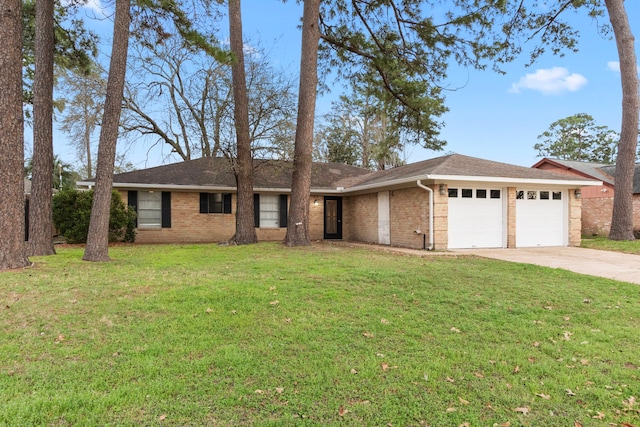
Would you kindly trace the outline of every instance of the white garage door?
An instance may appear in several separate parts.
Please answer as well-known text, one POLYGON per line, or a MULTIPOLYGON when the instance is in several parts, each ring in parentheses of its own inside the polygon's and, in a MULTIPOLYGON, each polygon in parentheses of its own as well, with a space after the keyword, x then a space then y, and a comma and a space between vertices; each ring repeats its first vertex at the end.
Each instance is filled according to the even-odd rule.
POLYGON ((448 202, 448 248, 497 248, 505 246, 504 235, 505 226, 503 220, 504 215, 503 200, 503 193, 502 189, 450 187, 448 202))
POLYGON ((516 247, 557 246, 566 246, 568 233, 566 207, 566 191, 534 190, 518 189, 516 193, 516 247))

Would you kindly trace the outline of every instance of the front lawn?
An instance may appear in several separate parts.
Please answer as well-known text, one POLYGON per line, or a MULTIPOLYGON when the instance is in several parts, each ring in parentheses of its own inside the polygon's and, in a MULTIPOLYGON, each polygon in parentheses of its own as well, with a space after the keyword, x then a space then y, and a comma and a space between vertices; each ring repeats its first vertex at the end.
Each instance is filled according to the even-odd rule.
POLYGON ((640 290, 639 286, 540 267, 467 257, 436 256, 421 258, 329 245, 290 249, 274 243, 239 247, 221 247, 213 245, 125 246, 111 248, 112 263, 101 264, 81 262, 82 248, 60 247, 56 256, 37 258, 35 268, 0 275, 0 425, 92 426, 96 425, 155 426, 351 425, 398 426, 624 426, 640 424, 640 290))
POLYGON ((640 254, 640 240, 628 241, 616 241, 610 240, 606 237, 598 236, 592 237, 583 237, 582 240, 581 246, 587 248, 603 250, 622 252, 633 254, 640 254))

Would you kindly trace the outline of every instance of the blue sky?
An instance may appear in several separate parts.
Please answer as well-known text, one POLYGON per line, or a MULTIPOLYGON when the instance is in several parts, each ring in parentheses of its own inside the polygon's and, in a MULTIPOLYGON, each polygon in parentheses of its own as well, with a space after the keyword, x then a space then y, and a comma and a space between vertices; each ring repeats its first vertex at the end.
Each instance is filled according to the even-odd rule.
MULTIPOLYGON (((445 127, 440 135, 448 142, 444 152, 435 152, 415 147, 407 149, 407 161, 413 162, 442 155, 451 152, 530 167, 539 159, 533 147, 538 141, 537 136, 549 128, 551 122, 578 113, 587 113, 593 116, 597 124, 619 131, 621 118, 621 95, 620 74, 616 67, 618 58, 615 40, 602 38, 597 32, 595 23, 583 13, 570 15, 571 23, 581 30, 579 53, 568 53, 563 57, 548 55, 541 57, 532 67, 525 67, 529 57, 524 53, 520 59, 504 67, 506 74, 502 75, 489 70, 482 71, 452 67, 446 85, 454 90, 445 91, 446 104, 450 111, 443 116, 445 127)), ((303 8, 292 0, 284 4, 279 0, 243 0, 244 40, 258 41, 272 55, 271 60, 278 66, 297 75, 299 65, 300 43, 299 22, 303 8)), ((636 40, 636 52, 640 52, 640 0, 627 0, 625 4, 636 40)), ((342 89, 341 83, 329 81, 332 92, 318 98, 318 114, 329 111, 331 100, 336 99, 342 89)), ((56 153, 69 150, 57 143, 56 153)), ((145 165, 152 166, 157 160, 149 158, 145 165)), ((134 164, 145 159, 133 158, 134 164)), ((134 157, 142 155, 133 152, 134 157)))

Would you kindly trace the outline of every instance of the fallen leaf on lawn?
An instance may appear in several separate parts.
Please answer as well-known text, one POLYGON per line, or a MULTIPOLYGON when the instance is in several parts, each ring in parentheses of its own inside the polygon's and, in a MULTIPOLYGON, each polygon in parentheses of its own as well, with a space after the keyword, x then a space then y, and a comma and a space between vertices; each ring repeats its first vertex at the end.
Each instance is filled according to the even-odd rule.
POLYGON ((284 390, 284 388, 280 387, 276 387, 275 390, 278 394, 282 394, 284 390))
POLYGON ((58 342, 63 342, 65 339, 64 335, 60 334, 59 335, 55 340, 55 342, 60 343, 58 342))
POLYGON ((462 332, 458 329, 459 328, 454 327, 453 326, 450 330, 453 332, 458 333, 462 332))
POLYGON ((276 288, 275 286, 271 286, 269 289, 269 291, 273 291, 277 289, 276 288))
POLYGON ((545 306, 544 308, 548 310, 552 310, 554 308, 551 306, 545 306))
POLYGON ((567 395, 571 396, 575 396, 576 395, 572 390, 568 389, 564 390, 566 391, 567 395))
POLYGON ((367 331, 366 330, 363 334, 363 336, 369 338, 373 338, 374 336, 375 335, 367 331))
POLYGON ((484 378, 484 375, 482 373, 478 372, 474 372, 474 376, 476 376, 478 378, 484 378))
POLYGON ((231 310, 231 314, 235 314, 233 315, 237 314, 237 310, 231 310))
POLYGON ((543 322, 538 320, 534 320, 533 323, 536 324, 543 324, 543 322))
POLYGON ((564 318, 562 318, 566 321, 569 321, 570 320, 570 316, 564 316, 564 318))
POLYGON ((455 412, 456 410, 456 408, 452 407, 450 407, 446 409, 446 412, 455 412))
POLYGON ((264 391, 260 389, 258 389, 253 393, 258 394, 264 394, 264 391))
POLYGON ((446 378, 446 382, 447 381, 451 383, 455 383, 455 380, 452 378, 447 376, 446 378))
POLYGON ((424 376, 425 381, 428 381, 428 374, 425 373, 424 376))
POLYGON ((509 427, 511 426, 510 422, 507 421, 507 422, 500 424, 500 427, 509 427))
POLYGON ((357 374, 358 372, 357 370, 352 368, 350 371, 352 374, 357 374))
POLYGON ((598 410, 597 415, 593 416, 592 418, 596 419, 600 419, 601 420, 605 418, 605 414, 599 411, 598 410))
POLYGON ((591 303, 591 299, 586 298, 586 299, 583 300, 583 303, 587 304, 591 303))
POLYGON ((380 353, 377 353, 376 356, 379 357, 384 357, 384 354, 380 353))
POLYGON ((636 426, 625 422, 621 424, 621 427, 636 427, 636 426))
POLYGON ((535 395, 544 399, 548 400, 550 399, 550 395, 546 395, 542 393, 538 393, 535 395))
POLYGON ((514 409, 515 412, 519 412, 525 414, 525 415, 529 413, 530 412, 530 408, 526 407, 519 407, 514 409))
POLYGON ((283 320, 287 323, 291 323, 292 321, 292 319, 290 318, 286 318, 283 320))
POLYGON ((161 421, 165 420, 167 416, 166 414, 163 414, 157 418, 159 419, 157 420, 161 421))
POLYGON ((214 311, 210 308, 207 308, 206 311, 208 313, 210 313, 214 311))
POLYGON ((535 357, 529 357, 528 360, 531 363, 535 363, 536 359, 535 357))
POLYGON ((583 427, 582 423, 581 423, 577 421, 574 422, 574 427, 583 427))
POLYGON ((470 427, 470 423, 469 422, 465 422, 461 424, 457 427, 470 427))
POLYGON ((570 337, 574 334, 568 331, 565 331, 563 335, 564 336, 564 340, 570 340, 570 337))
POLYGON ((338 413, 341 417, 345 415, 346 413, 351 412, 343 406, 341 406, 338 413))
POLYGON ((468 405, 469 403, 470 402, 460 397, 458 399, 460 403, 464 405, 468 405))
POLYGON ((511 390, 512 389, 512 385, 509 383, 506 384, 507 389, 511 390))
POLYGON ((382 318, 381 321, 382 324, 389 324, 390 322, 386 319, 382 318))
POLYGON ((540 343, 536 341, 536 343, 535 341, 532 345, 535 347, 539 347, 540 345, 540 343))
POLYGON ((279 301, 277 300, 273 300, 275 301, 271 301, 270 304, 271 305, 278 305, 279 303, 279 301))
POLYGON ((586 345, 590 342, 586 341, 583 341, 579 344, 584 345, 586 345))
POLYGON ((385 371, 389 369, 391 367, 386 363, 382 363, 381 366, 383 371, 385 371))
POLYGON ((587 359, 581 359, 581 364, 584 365, 589 365, 589 360, 587 359))
POLYGON ((519 366, 516 365, 513 370, 513 373, 518 373, 520 369, 519 366))
POLYGON ((633 406, 634 406, 636 402, 636 398, 634 396, 630 396, 627 400, 625 400, 622 402, 625 407, 623 410, 628 411, 633 410, 633 406))

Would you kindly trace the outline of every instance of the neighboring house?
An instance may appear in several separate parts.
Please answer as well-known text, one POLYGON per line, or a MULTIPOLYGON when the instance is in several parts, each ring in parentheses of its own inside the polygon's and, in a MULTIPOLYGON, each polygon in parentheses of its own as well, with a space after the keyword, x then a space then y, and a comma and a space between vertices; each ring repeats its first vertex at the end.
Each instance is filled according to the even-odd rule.
MULTIPOLYGON (((329 163, 313 163, 309 223, 311 240, 337 239, 413 248, 439 249, 580 245, 580 199, 575 196, 575 190, 601 182, 454 154, 387 170, 375 172, 343 164, 329 163)), ((121 192, 123 199, 138 211, 137 242, 146 243, 193 242, 215 242, 229 240, 235 232, 236 182, 229 161, 223 158, 203 158, 148 169, 114 175, 113 186, 121 192)), ((291 189, 292 162, 256 160, 254 171, 256 229, 258 240, 282 240, 286 233, 288 207, 291 189)), ((95 183, 88 181, 77 185, 90 187, 95 183)))
MULTIPOLYGON (((610 230, 613 208, 613 200, 615 192, 615 165, 591 162, 584 162, 544 158, 531 167, 568 175, 578 178, 595 179, 603 182, 598 186, 583 187, 581 191, 582 203, 582 235, 608 235, 610 230)), ((633 186, 633 215, 634 231, 640 230, 640 164, 635 167, 633 186)))

